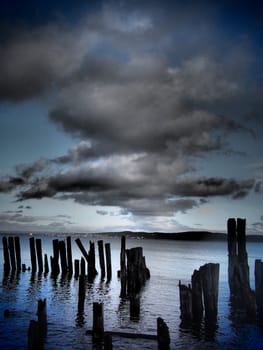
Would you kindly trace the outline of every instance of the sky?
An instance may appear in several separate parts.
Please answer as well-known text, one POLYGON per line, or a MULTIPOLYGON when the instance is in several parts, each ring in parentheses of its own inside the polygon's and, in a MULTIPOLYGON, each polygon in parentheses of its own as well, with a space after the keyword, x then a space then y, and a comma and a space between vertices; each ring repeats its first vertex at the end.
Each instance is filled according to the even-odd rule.
POLYGON ((226 231, 226 222, 229 217, 247 218, 247 233, 263 234, 263 121, 262 116, 263 98, 262 44, 263 16, 261 1, 70 1, 2 0, 0 18, 0 231, 100 232, 128 230, 174 232, 192 230, 226 231))

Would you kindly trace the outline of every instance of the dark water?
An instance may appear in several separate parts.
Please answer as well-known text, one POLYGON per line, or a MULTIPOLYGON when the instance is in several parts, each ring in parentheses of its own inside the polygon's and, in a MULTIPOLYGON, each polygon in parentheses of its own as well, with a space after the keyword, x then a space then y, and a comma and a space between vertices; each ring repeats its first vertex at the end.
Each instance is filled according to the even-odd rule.
MULTIPOLYGON (((69 279, 60 276, 55 280, 48 275, 33 275, 28 271, 6 277, 3 276, 3 258, 0 260, 0 349, 27 349, 27 332, 30 319, 36 319, 37 299, 42 298, 47 298, 48 332, 44 349, 77 349, 93 349, 91 336, 86 334, 86 330, 92 328, 92 305, 94 301, 104 302, 104 321, 105 331, 115 330, 138 333, 156 334, 156 320, 159 316, 163 318, 169 327, 171 339, 171 349, 247 349, 256 350, 263 349, 263 330, 255 323, 244 323, 240 317, 232 310, 229 304, 229 292, 227 280, 227 247, 226 242, 191 242, 160 240, 145 240, 127 239, 127 248, 138 246, 143 246, 146 262, 151 272, 151 278, 143 289, 141 297, 140 321, 131 321, 129 317, 129 302, 119 299, 120 283, 117 277, 117 270, 119 269, 120 239, 105 237, 104 242, 111 242, 113 280, 109 284, 100 281, 99 274, 93 284, 88 284, 86 294, 84 314, 78 314, 78 281, 73 278, 69 279), (199 331, 187 330, 180 327, 179 293, 178 284, 180 279, 184 283, 189 283, 193 270, 208 262, 215 262, 220 263, 220 273, 218 315, 218 326, 214 334, 207 334, 203 325, 199 331), (9 309, 11 313, 8 319, 4 317, 4 309, 9 309)), ((113 336, 113 349, 157 349, 157 342, 152 340, 128 339, 113 336)), ((250 269, 251 286, 254 290, 254 259, 263 259, 263 243, 247 243, 250 269)), ((28 236, 21 236, 22 263, 30 265, 28 236)), ((42 237, 42 244, 43 254, 52 255, 52 237, 42 237)), ((81 254, 73 239, 72 241, 73 259, 81 258, 81 254)), ((88 246, 89 238, 82 238, 83 245, 88 246)), ((99 272, 99 263, 97 258, 96 267, 99 272)), ((98 238, 94 237, 91 239, 97 243, 98 238)), ((1 244, 1 258, 3 253, 1 244)))

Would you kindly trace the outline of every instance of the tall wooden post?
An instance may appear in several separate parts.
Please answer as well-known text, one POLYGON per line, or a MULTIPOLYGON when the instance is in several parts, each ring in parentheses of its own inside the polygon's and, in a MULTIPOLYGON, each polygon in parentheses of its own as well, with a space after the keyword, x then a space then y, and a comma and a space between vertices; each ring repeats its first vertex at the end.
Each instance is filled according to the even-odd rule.
POLYGON ((54 239, 52 243, 53 243, 53 257, 51 267, 52 265, 52 272, 53 276, 57 276, 60 272, 59 263, 59 241, 58 239, 54 239))
POLYGON ((31 264, 32 273, 35 273, 36 271, 36 254, 35 245, 35 241, 34 237, 30 237, 29 239, 30 245, 31 264))
POLYGON ((246 311, 247 318, 254 318, 256 314, 256 298, 254 292, 250 289, 249 274, 249 269, 246 248, 246 237, 245 232, 246 224, 246 220, 238 218, 237 221, 232 218, 228 220, 227 226, 228 232, 228 249, 229 263, 228 268, 229 276, 229 283, 231 299, 233 306, 238 306, 236 307, 241 308, 246 311))
POLYGON ((67 238, 67 257, 68 269, 69 275, 72 275, 73 271, 72 254, 71 242, 71 238, 69 235, 67 238))
POLYGON ((126 277, 126 240, 125 236, 122 236, 121 239, 121 244, 120 263, 120 274, 121 286, 120 297, 124 298, 127 294, 126 277))
POLYGON ((88 266, 88 279, 91 283, 92 282, 97 274, 97 271, 95 265, 95 247, 94 242, 90 241, 89 257, 88 266))
MULTIPOLYGON (((79 261, 80 260, 76 259, 74 261, 74 277, 77 278, 78 278, 79 274, 79 261)), ((84 273, 85 275, 85 270, 84 273)))
POLYGON ((14 239, 15 244, 16 258, 17 271, 21 271, 21 252, 20 243, 20 239, 17 235, 14 239))
POLYGON ((11 236, 9 236, 8 239, 8 243, 10 256, 12 271, 15 271, 16 269, 16 262, 15 255, 14 242, 14 238, 11 236))
POLYGON ((261 260, 257 259, 255 261, 255 289, 256 299, 258 314, 260 321, 263 321, 263 263, 261 260))
POLYGON ((4 272, 7 273, 10 271, 10 261, 9 257, 8 242, 6 237, 3 237, 2 239, 3 247, 4 263, 4 272))
POLYGON ((66 248, 65 243, 62 239, 62 241, 59 241, 59 249, 61 265, 62 274, 65 275, 67 272, 67 265, 66 252, 66 248))
POLYGON ((49 271, 48 258, 46 253, 44 256, 44 272, 46 275, 49 271))
POLYGON ((107 275, 107 282, 109 282, 110 281, 112 277, 112 273, 111 258, 111 252, 110 243, 106 243, 105 245, 106 259, 107 275))
POLYGON ((39 273, 42 273, 43 271, 43 265, 42 248, 41 239, 36 239, 36 248, 38 264, 38 269, 39 273))
POLYGON ((86 265, 85 261, 83 257, 81 257, 81 264, 80 262, 81 268, 81 275, 85 276, 86 274, 86 265))
POLYGON ((104 280, 105 276, 105 266, 104 253, 104 249, 103 240, 99 240, 98 243, 99 260, 100 264, 101 274, 101 280, 104 280))

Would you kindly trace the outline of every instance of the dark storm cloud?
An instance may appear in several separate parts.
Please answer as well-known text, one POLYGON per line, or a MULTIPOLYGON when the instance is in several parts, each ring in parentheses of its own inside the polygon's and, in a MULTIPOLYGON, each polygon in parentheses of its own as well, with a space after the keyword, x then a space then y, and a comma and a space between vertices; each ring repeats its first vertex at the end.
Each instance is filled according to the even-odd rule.
POLYGON ((253 189, 254 184, 254 180, 238 181, 233 179, 198 177, 189 177, 186 179, 182 179, 174 177, 162 182, 162 178, 167 174, 167 169, 157 171, 150 176, 141 169, 135 160, 135 169, 131 165, 133 163, 123 159, 122 167, 120 167, 121 161, 116 164, 109 164, 97 166, 76 169, 46 178, 39 179, 23 191, 18 194, 18 200, 35 199, 39 199, 47 197, 54 197, 60 199, 71 199, 83 204, 106 206, 115 206, 123 209, 136 215, 143 215, 148 216, 160 214, 166 216, 180 211, 184 213, 188 210, 207 203, 206 197, 227 196, 237 199, 243 198, 249 191, 253 189))
MULTIPOLYGON (((221 196, 242 199, 254 188, 254 181, 220 177, 194 176, 196 157, 210 157, 215 152, 233 151, 227 142, 228 136, 233 132, 246 134, 251 131, 239 122, 239 115, 244 113, 254 100, 259 101, 259 89, 247 88, 249 65, 252 57, 240 40, 233 47, 215 26, 215 15, 209 6, 204 14, 202 7, 190 14, 188 10, 158 13, 157 8, 152 11, 146 6, 141 7, 142 11, 127 11, 127 4, 123 7, 114 7, 112 3, 102 7, 102 11, 85 17, 72 28, 67 24, 47 25, 38 28, 17 30, 11 38, 0 45, 0 100, 16 101, 52 94, 49 119, 71 135, 76 136, 81 141, 64 155, 51 159, 42 159, 30 164, 16 166, 17 177, 0 180, 0 192, 6 192, 16 189, 18 200, 49 198, 70 199, 90 205, 118 206, 123 214, 131 213, 140 216, 171 216, 178 211, 183 213, 206 203, 208 197, 221 196)), ((98 214, 103 215, 107 212, 99 210, 98 214)))
POLYGON ((0 179, 0 194, 1 192, 5 193, 9 192, 16 188, 16 187, 24 184, 25 182, 23 181, 25 180, 20 177, 4 177, 0 179))

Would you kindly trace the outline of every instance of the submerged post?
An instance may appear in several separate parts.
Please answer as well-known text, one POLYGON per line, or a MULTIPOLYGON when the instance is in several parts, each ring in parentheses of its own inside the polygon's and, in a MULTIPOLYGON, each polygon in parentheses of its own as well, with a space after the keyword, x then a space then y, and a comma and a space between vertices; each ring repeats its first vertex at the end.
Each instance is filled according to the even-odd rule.
POLYGON ((92 282, 97 274, 97 271, 95 265, 95 247, 94 242, 90 241, 89 257, 88 266, 88 279, 91 283, 92 282))
POLYGON ((158 349, 161 350, 169 350, 170 348, 170 338, 169 329, 167 325, 164 320, 160 317, 158 317, 157 320, 157 331, 158 349))
POLYGON ((93 305, 93 332, 92 330, 93 340, 96 342, 102 342, 104 338, 104 314, 103 303, 94 302, 93 305))
POLYGON ((74 277, 77 278, 78 278, 79 274, 79 261, 80 260, 76 259, 74 261, 74 277))

